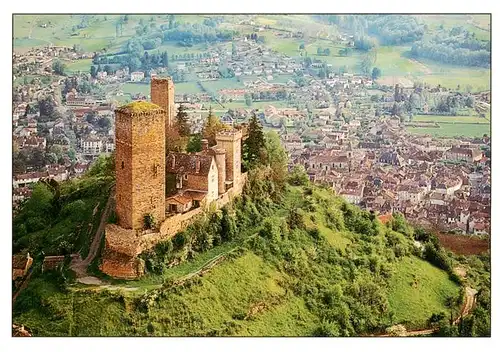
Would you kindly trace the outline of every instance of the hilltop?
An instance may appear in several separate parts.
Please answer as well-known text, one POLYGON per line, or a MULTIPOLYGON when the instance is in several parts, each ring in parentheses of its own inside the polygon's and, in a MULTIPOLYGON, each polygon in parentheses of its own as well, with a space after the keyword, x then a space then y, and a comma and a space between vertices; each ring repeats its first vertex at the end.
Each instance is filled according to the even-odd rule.
POLYGON ((90 286, 73 282, 68 270, 38 272, 14 304, 14 324, 26 326, 34 336, 254 336, 351 336, 382 333, 390 326, 401 323, 410 328, 447 327, 446 316, 459 314, 462 281, 449 268, 451 259, 432 242, 432 237, 413 230, 399 214, 383 225, 375 215, 348 204, 329 189, 310 184, 302 170, 297 169, 285 179, 279 177, 279 167, 271 160, 267 166, 262 165, 250 170, 248 183, 243 195, 218 212, 210 212, 169 241, 162 243, 143 255, 148 271, 146 277, 136 281, 120 281, 107 278, 96 271, 98 260, 91 265, 93 272, 106 282, 100 285, 90 286), (415 237, 426 243, 424 252, 414 244, 415 237), (446 269, 441 270, 427 261, 446 269))

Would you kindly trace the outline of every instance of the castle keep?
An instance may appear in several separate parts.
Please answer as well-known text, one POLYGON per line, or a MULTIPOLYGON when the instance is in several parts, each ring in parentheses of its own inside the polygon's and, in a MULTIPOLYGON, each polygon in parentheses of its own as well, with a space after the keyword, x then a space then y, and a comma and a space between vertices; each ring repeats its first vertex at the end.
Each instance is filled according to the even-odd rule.
POLYGON ((137 255, 153 247, 159 242, 169 239, 188 225, 196 215, 200 214, 212 204, 219 208, 225 205, 235 196, 241 193, 246 175, 241 173, 241 150, 242 132, 238 130, 224 131, 216 135, 216 145, 209 148, 207 139, 202 141, 202 150, 198 153, 166 153, 166 137, 175 115, 174 94, 173 81, 169 78, 153 78, 151 84, 151 94, 152 102, 134 102, 115 110, 116 156, 115 166, 116 176, 116 206, 117 224, 107 224, 105 232, 105 248, 100 269, 105 273, 116 278, 133 279, 144 274, 144 265, 137 255), (167 179, 174 183, 167 195, 167 179), (152 221, 154 228, 149 228, 152 221))
POLYGON ((115 159, 116 181, 116 213, 118 221, 118 225, 126 229, 139 229, 143 227, 145 216, 151 216, 158 221, 163 221, 165 217, 164 209, 165 205, 165 123, 166 111, 154 104, 146 102, 136 102, 115 110, 116 128, 116 154, 115 159))

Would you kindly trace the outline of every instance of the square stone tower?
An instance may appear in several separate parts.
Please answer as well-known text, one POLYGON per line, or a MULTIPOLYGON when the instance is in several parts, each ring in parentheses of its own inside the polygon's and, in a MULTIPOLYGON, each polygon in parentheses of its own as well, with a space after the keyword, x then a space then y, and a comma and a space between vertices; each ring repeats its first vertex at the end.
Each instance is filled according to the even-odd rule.
POLYGON ((217 147, 225 150, 226 166, 225 164, 226 172, 226 181, 233 181, 233 186, 238 187, 241 181, 241 148, 242 132, 238 130, 232 130, 230 131, 225 131, 217 133, 216 137, 217 147))
POLYGON ((166 119, 165 130, 167 131, 168 129, 173 123, 175 116, 174 89, 174 83, 170 77, 153 77, 151 81, 151 102, 159 106, 163 109, 167 111, 167 115, 166 119))
POLYGON ((144 225, 144 217, 150 213, 159 224, 165 217, 165 127, 166 111, 158 106, 148 102, 141 101, 128 104, 115 110, 116 161, 116 212, 119 226, 126 229, 142 229, 144 225))

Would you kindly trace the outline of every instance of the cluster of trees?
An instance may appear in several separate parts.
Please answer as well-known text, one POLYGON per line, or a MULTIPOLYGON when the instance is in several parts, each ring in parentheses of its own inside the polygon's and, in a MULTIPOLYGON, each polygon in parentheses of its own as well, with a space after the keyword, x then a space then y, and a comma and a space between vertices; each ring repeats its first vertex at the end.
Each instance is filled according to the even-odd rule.
POLYGON ((373 48, 375 47, 375 43, 369 37, 363 36, 358 36, 354 41, 354 47, 359 50, 364 51, 369 51, 373 48))
POLYGON ((430 112, 446 115, 456 116, 460 110, 467 110, 475 107, 475 97, 469 93, 449 92, 445 94, 434 94, 427 89, 424 89, 421 84, 416 84, 413 90, 404 92, 402 88, 398 85, 395 86, 394 93, 394 98, 395 102, 392 109, 392 114, 400 116, 404 113, 410 114, 421 113, 426 104, 430 112))
POLYGON ((320 56, 329 56, 330 54, 331 53, 329 48, 327 48, 323 49, 322 47, 318 47, 317 50, 317 55, 320 56))
POLYGON ((417 58, 426 58, 444 63, 467 66, 491 67, 491 41, 481 41, 476 38, 474 33, 471 33, 461 27, 454 27, 448 32, 444 32, 436 34, 430 41, 419 41, 412 46, 411 55, 417 58))
POLYGON ((466 66, 490 67, 491 63, 491 53, 486 50, 474 50, 462 48, 454 48, 445 43, 429 41, 431 42, 419 42, 414 44, 411 49, 411 55, 416 58, 425 58, 448 64, 452 64, 466 66))
POLYGON ((416 41, 422 38, 427 27, 418 21, 414 16, 402 15, 321 15, 315 17, 321 21, 350 31, 360 36, 367 34, 377 37, 382 45, 399 45, 416 41))
POLYGON ((46 255, 60 255, 73 253, 84 248, 88 250, 92 236, 87 230, 89 219, 93 219, 92 214, 97 204, 105 204, 114 175, 114 157, 101 157, 84 177, 59 183, 54 181, 48 182, 39 182, 34 186, 32 195, 21 208, 18 214, 13 219, 13 244, 14 252, 29 251, 34 257, 43 252, 46 255))
MULTIPOLYGON (((266 91, 247 93, 248 95, 248 99, 250 99, 253 101, 267 101, 282 100, 286 100, 288 99, 290 94, 285 90, 279 90, 277 91, 266 91)), ((247 99, 247 97, 244 98, 247 99)))
POLYGON ((185 46, 191 46, 200 43, 211 43, 215 42, 228 41, 232 39, 236 32, 228 30, 223 30, 200 24, 184 24, 172 29, 170 29, 163 32, 163 42, 167 42, 172 41, 177 42, 185 46))
POLYGON ((343 57, 347 57, 352 55, 353 49, 348 47, 346 47, 344 48, 339 50, 339 55, 343 57))
POLYGON ((59 60, 55 60, 52 65, 52 69, 55 74, 63 76, 65 74, 64 70, 65 72, 66 65, 64 64, 59 60))
POLYGON ((367 27, 368 33, 377 36, 377 37, 382 45, 400 45, 417 41, 422 39, 426 28, 424 24, 420 23, 414 16, 402 15, 380 15, 378 16, 367 16, 367 27))

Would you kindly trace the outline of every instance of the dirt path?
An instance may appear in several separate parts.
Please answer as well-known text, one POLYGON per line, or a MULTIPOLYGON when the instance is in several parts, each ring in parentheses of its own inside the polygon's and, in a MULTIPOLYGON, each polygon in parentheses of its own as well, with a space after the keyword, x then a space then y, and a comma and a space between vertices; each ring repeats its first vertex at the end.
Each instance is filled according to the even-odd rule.
MULTIPOLYGON (((113 207, 114 203, 114 190, 113 188, 103 211, 102 212, 99 226, 95 233, 95 235, 91 244, 87 257, 83 260, 76 261, 71 264, 71 268, 76 274, 79 281, 83 281, 82 279, 90 277, 87 274, 87 269, 88 265, 92 262, 97 254, 101 241, 105 231, 105 227, 111 211, 113 207)), ((97 278, 94 279, 98 280, 97 278)))
POLYGON ((468 315, 471 311, 474 305, 475 301, 475 297, 478 291, 469 287, 466 287, 465 290, 464 304, 462 306, 461 312, 459 316, 454 320, 453 324, 456 325, 460 320, 462 318, 468 315))

